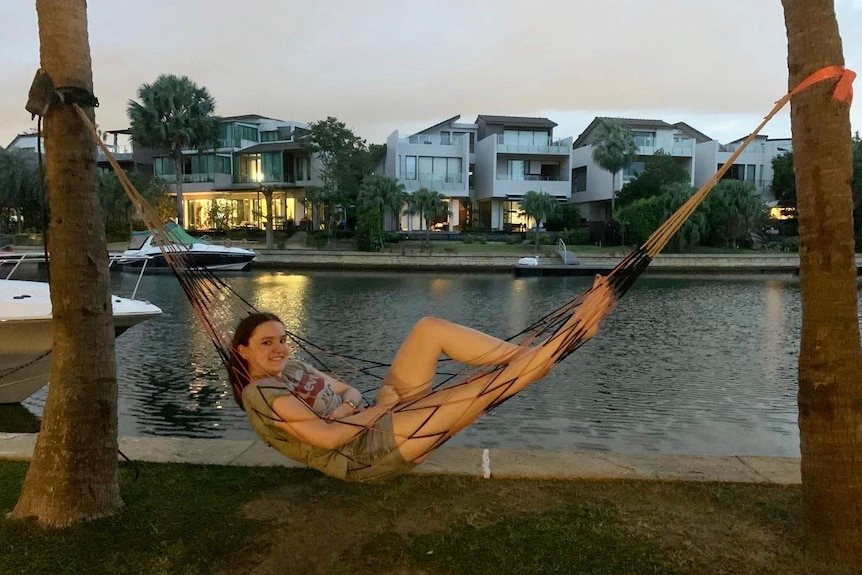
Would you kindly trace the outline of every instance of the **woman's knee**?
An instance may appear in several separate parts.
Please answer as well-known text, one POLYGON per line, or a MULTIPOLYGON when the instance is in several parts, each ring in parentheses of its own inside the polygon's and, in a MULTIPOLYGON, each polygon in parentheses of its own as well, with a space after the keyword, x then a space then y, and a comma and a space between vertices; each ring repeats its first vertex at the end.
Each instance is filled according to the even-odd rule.
POLYGON ((450 322, 433 316, 426 316, 417 321, 414 327, 415 330, 422 331, 437 332, 446 327, 444 326, 450 325, 450 322))

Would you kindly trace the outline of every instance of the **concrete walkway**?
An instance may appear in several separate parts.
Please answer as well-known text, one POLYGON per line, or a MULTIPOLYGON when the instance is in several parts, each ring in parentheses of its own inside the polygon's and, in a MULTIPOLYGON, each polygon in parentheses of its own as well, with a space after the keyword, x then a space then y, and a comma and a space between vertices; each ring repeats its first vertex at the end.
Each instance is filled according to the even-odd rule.
MULTIPOLYGON (((601 452, 555 452, 470 448, 442 447, 415 469, 414 474, 454 474, 490 478, 597 480, 640 480, 707 481, 792 485, 801 483, 800 460, 795 458, 752 456, 702 456, 647 454, 625 454, 601 452)), ((122 436, 119 441, 121 451, 132 460, 163 463, 180 463, 249 466, 271 466, 302 467, 257 440, 234 440, 122 436)), ((30 460, 35 445, 36 434, 0 433, 0 460, 30 460)))

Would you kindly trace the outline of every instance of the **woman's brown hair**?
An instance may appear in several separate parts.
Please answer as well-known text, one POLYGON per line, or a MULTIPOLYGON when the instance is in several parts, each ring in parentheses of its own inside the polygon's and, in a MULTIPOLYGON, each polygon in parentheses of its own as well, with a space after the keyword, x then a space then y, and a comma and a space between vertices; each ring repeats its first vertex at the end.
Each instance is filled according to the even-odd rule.
POLYGON ((239 354, 238 348, 241 345, 248 346, 251 335, 257 327, 269 321, 273 321, 284 324, 276 314, 265 312, 257 312, 249 315, 239 322, 235 330, 231 341, 230 362, 228 373, 235 400, 239 406, 243 409, 242 395, 244 388, 250 383, 248 362, 239 354))

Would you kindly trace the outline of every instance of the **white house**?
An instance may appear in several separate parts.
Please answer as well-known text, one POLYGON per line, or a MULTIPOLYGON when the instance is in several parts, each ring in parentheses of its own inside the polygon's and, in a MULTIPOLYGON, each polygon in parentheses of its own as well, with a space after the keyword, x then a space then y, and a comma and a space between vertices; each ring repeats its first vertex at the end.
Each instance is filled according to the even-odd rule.
MULTIPOLYGON (((471 211, 473 220, 492 230, 517 229, 526 223, 519 214, 519 202, 527 191, 544 191, 565 202, 571 197, 571 158, 572 138, 554 139, 553 130, 557 124, 548 119, 510 116, 479 115, 474 123, 459 123, 460 116, 455 116, 407 137, 401 137, 396 130, 388 139, 384 173, 402 182, 409 193, 423 187, 438 191, 449 199, 450 215, 441 225, 450 231, 459 230, 471 211)), ((401 226, 406 230, 421 229, 421 223, 411 218, 405 218, 401 226)))
MULTIPOLYGON (((616 175, 615 191, 619 192, 623 185, 644 169, 644 159, 661 149, 689 172, 691 185, 699 187, 708 181, 741 144, 745 138, 723 145, 683 122, 672 124, 659 120, 613 118, 629 127, 638 146, 636 158, 630 166, 616 175)), ((591 221, 610 220, 612 175, 593 161, 592 152, 596 131, 603 119, 596 117, 575 141, 572 152, 573 184, 572 201, 579 206, 582 217, 591 221)), ((747 181, 753 184, 759 195, 766 201, 772 199, 769 192, 773 174, 771 162, 774 157, 791 149, 790 139, 771 140, 764 136, 759 137, 736 159, 725 177, 747 181)))

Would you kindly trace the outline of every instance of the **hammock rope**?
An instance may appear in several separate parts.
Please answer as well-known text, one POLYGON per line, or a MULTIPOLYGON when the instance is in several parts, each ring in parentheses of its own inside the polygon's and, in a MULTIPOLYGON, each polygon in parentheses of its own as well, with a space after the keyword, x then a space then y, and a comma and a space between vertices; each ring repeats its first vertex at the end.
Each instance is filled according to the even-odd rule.
MULTIPOLYGON (((848 102, 852 99, 852 83, 855 73, 841 66, 829 66, 817 71, 776 102, 772 110, 710 179, 648 237, 645 243, 628 254, 603 278, 599 277, 593 287, 578 295, 507 340, 518 345, 545 348, 550 362, 547 366, 531 362, 524 365, 523 370, 548 370, 552 364, 561 361, 592 337, 602 321, 698 207, 717 183, 764 127, 796 93, 824 80, 837 78, 834 99, 848 102)), ((186 256, 187 250, 173 243, 158 213, 135 188, 97 133, 95 126, 77 104, 72 104, 106 156, 133 205, 154 238, 226 368, 231 369, 231 336, 237 320, 255 311, 255 307, 209 270, 191 264, 186 256)), ((408 439, 427 439, 427 450, 415 459, 420 461, 479 415, 459 419, 445 429, 435 428, 435 415, 461 386, 482 382, 482 387, 468 402, 481 408, 480 416, 498 406, 523 387, 517 387, 519 375, 510 373, 507 363, 482 368, 462 367, 447 372, 444 368, 428 394, 397 404, 392 411, 398 413, 427 411, 427 416, 419 420, 408 439)), ((286 331, 292 354, 305 357, 336 377, 363 375, 379 384, 388 365, 383 362, 329 352, 295 333, 286 331)), ((284 423, 272 410, 254 410, 260 419, 284 423)), ((343 453, 358 466, 366 465, 348 453, 343 453)), ((341 422, 368 431, 368 427, 346 422, 341 422)))

